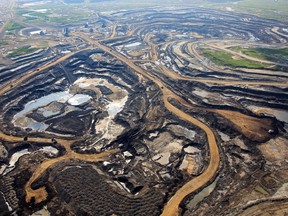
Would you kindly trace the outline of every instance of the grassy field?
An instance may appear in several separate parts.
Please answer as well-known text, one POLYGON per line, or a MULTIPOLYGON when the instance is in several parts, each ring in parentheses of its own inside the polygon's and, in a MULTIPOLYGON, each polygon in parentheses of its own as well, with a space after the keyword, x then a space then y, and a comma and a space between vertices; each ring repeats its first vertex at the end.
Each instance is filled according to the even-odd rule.
POLYGON ((75 16, 61 17, 53 17, 49 18, 49 20, 47 21, 54 23, 64 24, 78 22, 86 20, 88 18, 84 15, 85 16, 80 15, 79 16, 75 16))
POLYGON ((48 17, 49 13, 48 12, 42 13, 35 11, 24 9, 21 9, 17 10, 16 14, 25 18, 25 21, 36 21, 40 23, 40 22, 44 22, 48 21, 48 17))
POLYGON ((87 19, 89 17, 87 11, 81 9, 80 5, 77 7, 70 5, 56 4, 50 5, 52 4, 48 4, 39 8, 38 7, 40 6, 34 7, 33 6, 30 10, 26 9, 18 8, 17 12, 16 12, 18 16, 24 17, 26 22, 31 23, 43 24, 46 23, 56 23, 63 24, 77 22, 87 19), (43 9, 43 8, 48 10, 41 12, 37 12, 37 9, 43 9))
POLYGON ((44 49, 48 47, 49 45, 48 41, 39 41, 37 47, 41 49, 44 49))
MULTIPOLYGON (((105 0, 107 1, 84 0, 84 3, 76 3, 66 4, 58 2, 49 3, 40 6, 36 5, 29 8, 30 9, 41 9, 45 8, 50 10, 50 13, 54 13, 64 15, 74 16, 77 15, 77 11, 79 12, 78 15, 86 15, 84 10, 88 11, 91 9, 95 10, 99 12, 118 10, 141 9, 141 8, 159 6, 163 7, 176 6, 203 6, 203 2, 209 2, 205 0, 157 0, 159 1, 151 0, 140 1, 130 0, 105 0)), ((27 13, 27 9, 18 8, 19 12, 16 13, 20 15, 25 13, 25 9, 27 13)))
POLYGON ((111 0, 104 3, 102 2, 90 4, 90 7, 94 7, 96 9, 105 11, 110 10, 131 9, 148 7, 157 6, 165 7, 174 6, 183 6, 202 7, 213 8, 223 10, 227 10, 227 6, 236 12, 245 13, 255 15, 263 18, 274 19, 288 22, 288 0, 276 0, 278 1, 270 0, 240 0, 236 2, 232 2, 218 3, 212 1, 204 0, 168 0, 157 0, 159 1, 151 0, 144 1, 126 0, 120 0, 116 1, 111 0))
POLYGON ((275 62, 283 63, 287 63, 288 59, 288 48, 275 49, 261 48, 247 48, 237 47, 233 49, 238 52, 241 52, 249 56, 255 57, 260 59, 267 60, 275 62))
POLYGON ((48 9, 48 11, 44 13, 25 9, 18 8, 17 15, 29 14, 32 16, 26 17, 26 20, 40 23, 44 21, 49 22, 63 23, 80 21, 89 18, 88 11, 92 9, 99 12, 135 9, 158 6, 159 7, 169 7, 173 6, 177 7, 182 6, 187 7, 191 6, 196 7, 203 7, 223 10, 227 10, 228 7, 236 12, 246 13, 259 16, 265 18, 276 19, 284 21, 288 20, 288 0, 240 0, 236 2, 226 2, 218 3, 210 0, 157 0, 159 1, 151 0, 140 1, 130 0, 114 0, 100 1, 86 0, 82 3, 74 4, 66 4, 62 2, 52 2, 42 5, 36 5, 29 8, 30 9, 48 9), (53 15, 61 15, 61 18, 53 15))
POLYGON ((276 0, 278 1, 272 0, 243 0, 236 3, 228 3, 210 4, 206 6, 210 7, 225 10, 229 7, 233 10, 237 12, 245 13, 255 15, 263 18, 272 19, 288 22, 288 1, 286 0, 276 0))
POLYGON ((266 68, 267 65, 261 63, 248 60, 244 59, 239 59, 233 58, 233 55, 229 53, 211 50, 209 49, 203 48, 202 51, 203 55, 208 58, 214 63, 218 65, 227 66, 235 68, 237 67, 250 68, 257 68, 259 69, 266 68))
POLYGON ((212 8, 226 10, 228 6, 237 12, 246 13, 259 16, 265 18, 275 19, 287 22, 288 18, 288 0, 276 0, 278 1, 270 0, 240 0, 236 2, 229 2, 221 3, 221 0, 219 3, 207 0, 157 0, 159 1, 151 0, 142 1, 128 0, 119 0, 117 1, 103 1, 96 3, 91 4, 95 8, 99 10, 110 10, 131 9, 147 7, 156 6, 191 6, 212 8))
POLYGON ((27 45, 28 46, 24 46, 14 50, 5 57, 9 57, 9 58, 25 54, 34 52, 35 51, 39 49, 37 48, 31 48, 31 46, 27 45))
POLYGON ((16 30, 20 30, 20 29, 24 28, 24 26, 20 24, 13 21, 9 21, 5 27, 5 30, 10 31, 16 30))

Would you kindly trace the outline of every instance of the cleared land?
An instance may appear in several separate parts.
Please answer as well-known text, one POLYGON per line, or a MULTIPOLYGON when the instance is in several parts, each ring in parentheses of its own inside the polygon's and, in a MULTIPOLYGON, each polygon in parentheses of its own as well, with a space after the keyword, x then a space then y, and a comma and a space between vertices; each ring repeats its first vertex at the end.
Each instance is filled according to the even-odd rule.
MULTIPOLYGON (((129 1, 90 3, 86 0, 81 10, 76 9, 79 5, 62 1, 48 8, 52 4, 43 2, 20 4, 17 17, 13 21, 28 27, 21 31, 13 30, 13 35, 4 35, 3 58, 5 62, 0 69, 0 100, 1 116, 0 120, 1 174, 0 183, 1 187, 0 200, 8 200, 0 205, 6 215, 12 210, 22 215, 30 215, 35 212, 34 203, 40 208, 46 205, 51 215, 92 214, 96 211, 113 215, 121 215, 126 211, 136 215, 169 215, 238 215, 255 206, 261 207, 263 202, 282 201, 287 177, 285 155, 278 152, 285 144, 288 74, 276 67, 286 68, 286 63, 277 61, 272 57, 286 59, 285 25, 279 22, 226 12, 207 9, 203 7, 191 8, 149 8, 133 10, 110 11, 117 7, 141 5, 164 5, 166 1, 133 2, 129 1), (29 35, 31 31, 45 28, 45 35, 29 35), (100 8, 105 6, 108 11, 99 13, 100 8), (48 26, 39 25, 38 18, 48 26), (86 177, 74 175, 77 171, 86 177), (99 187, 94 187, 94 182, 99 182, 99 187), (22 44, 34 44, 30 48, 22 44), (49 48, 36 50, 40 46, 49 48), (93 191, 88 197, 87 191, 93 191), (89 174, 94 169, 96 174, 89 174), (73 8, 73 14, 68 13, 73 8)), ((188 5, 192 3, 184 1, 188 5)))

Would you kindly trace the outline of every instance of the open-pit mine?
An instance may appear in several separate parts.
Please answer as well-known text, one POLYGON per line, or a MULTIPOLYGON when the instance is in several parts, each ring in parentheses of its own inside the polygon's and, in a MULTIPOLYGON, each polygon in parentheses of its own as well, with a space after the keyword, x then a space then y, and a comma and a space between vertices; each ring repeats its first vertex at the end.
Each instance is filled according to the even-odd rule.
POLYGON ((160 7, 100 12, 89 9, 90 16, 84 21, 75 20, 62 24, 55 21, 48 24, 24 21, 42 13, 54 19, 56 15, 48 8, 49 1, 15 1, 11 1, 8 6, 25 12, 5 13, 1 21, 0 86, 0 215, 120 215, 124 216, 227 215, 288 215, 288 36, 287 23, 258 17, 252 15, 207 9, 203 7, 160 7))

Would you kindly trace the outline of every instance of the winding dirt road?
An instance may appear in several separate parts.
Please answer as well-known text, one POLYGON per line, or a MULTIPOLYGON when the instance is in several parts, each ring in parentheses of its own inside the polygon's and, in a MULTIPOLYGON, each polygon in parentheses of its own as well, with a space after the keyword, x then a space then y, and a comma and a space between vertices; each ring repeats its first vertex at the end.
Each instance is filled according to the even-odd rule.
MULTIPOLYGON (((35 190, 31 188, 31 184, 41 176, 47 169, 55 164, 65 160, 79 160, 91 162, 94 162, 106 160, 112 154, 114 154, 119 151, 114 149, 108 151, 102 152, 98 154, 90 155, 80 154, 76 153, 71 150, 71 145, 78 140, 71 140, 57 139, 58 144, 64 147, 66 151, 66 154, 60 157, 52 159, 48 159, 41 164, 34 172, 32 176, 29 180, 25 186, 26 196, 26 202, 29 203, 33 197, 36 204, 46 200, 48 194, 44 186, 35 190)), ((34 75, 43 71, 62 62, 72 56, 76 54, 85 50, 89 50, 91 48, 85 48, 68 54, 62 57, 51 63, 46 64, 40 67, 36 70, 31 71, 20 77, 16 77, 16 78, 13 82, 13 86, 7 85, 0 89, 0 95, 2 95, 13 88, 19 85, 26 80, 34 75)), ((23 141, 23 137, 10 136, 0 132, 0 137, 1 139, 13 142, 18 142, 23 141)), ((31 137, 28 141, 34 142, 51 143, 51 139, 47 138, 31 137)))
POLYGON ((248 81, 228 80, 207 79, 203 78, 193 78, 180 75, 177 73, 169 69, 162 65, 161 65, 157 68, 160 68, 163 73, 176 80, 183 80, 194 81, 203 83, 208 84, 212 84, 231 85, 246 85, 244 86, 256 85, 271 86, 288 87, 288 83, 286 82, 270 82, 248 81))
MULTIPOLYGON (((106 46, 83 35, 76 34, 76 36, 80 37, 88 43, 95 45, 107 53, 113 56, 127 65, 139 74, 147 78, 157 84, 161 90, 163 95, 163 99, 165 106, 169 111, 183 119, 201 128, 206 134, 208 142, 210 155, 210 159, 208 167, 203 173, 185 184, 173 195, 164 208, 162 215, 165 216, 170 216, 179 215, 179 206, 185 197, 203 187, 209 183, 209 181, 215 178, 220 162, 220 158, 219 151, 215 136, 212 130, 205 124, 182 111, 171 104, 167 99, 174 99, 188 108, 193 108, 177 95, 170 90, 166 85, 148 72, 134 64, 134 62, 111 48, 106 46)), ((270 82, 256 82, 232 81, 204 79, 197 79, 191 78, 191 80, 206 83, 211 83, 233 85, 233 84, 252 85, 265 85, 288 86, 288 83, 270 82)), ((187 78, 176 74, 163 66, 159 66, 172 78, 187 80, 187 78)), ((223 116, 227 115, 231 117, 228 118, 232 123, 235 119, 230 115, 237 116, 238 113, 234 112, 229 113, 229 111, 221 110, 213 110, 223 116)), ((257 130, 262 127, 262 121, 257 124, 253 124, 251 128, 249 124, 248 130, 246 124, 237 125, 242 129, 245 128, 250 133, 249 128, 254 129, 251 131, 257 130)), ((245 119, 245 122, 255 122, 255 119, 251 119, 249 116, 239 113, 240 117, 245 119)))
MULTIPOLYGON (((118 152, 118 149, 113 149, 97 154, 80 154, 76 153, 71 150, 71 146, 76 140, 71 140, 57 139, 58 144, 64 147, 66 151, 66 154, 60 157, 52 159, 48 159, 41 164, 37 167, 32 176, 26 184, 25 186, 26 196, 26 202, 29 203, 33 197, 35 199, 35 203, 39 203, 46 200, 48 194, 44 186, 35 190, 31 188, 31 184, 36 180, 50 167, 59 162, 67 160, 79 160, 91 162, 103 161, 108 159, 109 156, 118 152)), ((17 142, 24 141, 22 137, 9 136, 0 132, 0 137, 1 139, 13 142, 17 142)), ((51 143, 51 139, 47 138, 36 138, 32 137, 28 141, 34 142, 51 143)))
MULTIPOLYGON (((92 45, 94 45, 116 58, 128 66, 140 75, 154 82, 162 90, 162 98, 165 106, 170 112, 200 128, 205 132, 208 142, 210 157, 209 163, 206 169, 203 173, 184 184, 170 199, 167 203, 162 213, 163 216, 174 216, 179 214, 179 205, 188 195, 202 188, 216 177, 220 162, 220 155, 215 135, 211 128, 204 123, 182 111, 170 103, 168 99, 174 99, 191 110, 193 107, 172 91, 160 80, 145 70, 135 64, 136 61, 131 60, 120 53, 84 35, 76 34, 74 35, 81 38, 92 45)), ((78 160, 94 162, 107 160, 111 154, 116 154, 119 150, 113 149, 97 154, 89 155, 85 155, 76 153, 71 150, 71 146, 76 140, 71 140, 57 139, 58 143, 66 149, 66 154, 57 158, 47 160, 39 165, 25 186, 26 196, 26 202, 29 203, 33 197, 36 203, 40 203, 46 199, 48 194, 44 186, 35 190, 30 187, 45 171, 57 163, 63 161, 78 160)), ((208 84, 237 85, 263 85, 288 87, 288 82, 262 82, 230 80, 225 80, 209 79, 185 77, 174 72, 163 66, 158 66, 163 73, 176 80, 190 80, 208 84)), ((51 63, 42 66, 35 70, 29 72, 22 76, 16 77, 13 81, 13 86, 7 85, 0 89, 0 95, 4 94, 36 74, 41 72, 51 67, 59 64, 75 54, 92 48, 86 48, 68 54, 51 63)), ((244 55, 225 48, 214 45, 209 42, 208 46, 251 60, 269 64, 276 64, 273 62, 262 60, 244 55)), ((150 42, 151 36, 150 34, 145 37, 145 40, 151 48, 151 61, 158 61, 157 45, 150 42)), ((16 142, 23 141, 23 138, 6 135, 0 132, 0 138, 6 140, 16 142)), ((192 55, 192 52, 201 63, 204 59, 196 50, 196 44, 192 44, 188 49, 192 55)), ((120 38, 120 36, 117 37, 117 23, 113 27, 110 37, 101 41, 112 39, 120 38)), ((51 143, 51 140, 47 138, 29 138, 29 141, 38 142, 51 143)), ((217 113, 228 116, 229 111, 225 111, 217 110, 217 113)), ((209 65, 205 67, 213 71, 220 69, 209 65)), ((12 9, 14 6, 15 1, 10 1, 12 9)), ((274 29, 274 32, 281 35, 278 31, 278 29, 274 29)), ((133 34, 136 30, 129 33, 126 37, 133 34)), ((195 26, 200 24, 191 24, 195 26)), ((282 64, 277 65, 288 66, 282 64)))
POLYGON ((212 130, 206 125, 202 122, 196 119, 177 108, 172 105, 167 99, 171 98, 175 99, 184 105, 189 106, 185 101, 166 87, 161 81, 156 78, 152 76, 146 71, 136 65, 132 61, 121 54, 85 36, 76 34, 76 35, 89 43, 97 46, 104 51, 113 56, 127 65, 139 74, 147 78, 157 84, 161 90, 163 94, 163 99, 165 106, 169 111, 183 119, 197 126, 203 130, 206 134, 208 140, 210 155, 210 160, 209 164, 207 168, 202 174, 195 178, 190 181, 180 188, 176 193, 169 201, 165 207, 162 216, 178 215, 179 207, 180 204, 185 197, 206 185, 210 180, 214 178, 217 172, 220 162, 220 158, 219 151, 215 136, 212 130))
POLYGON ((192 193, 201 188, 205 185, 212 179, 216 176, 220 161, 219 151, 215 136, 213 132, 207 125, 200 121, 192 117, 175 107, 170 103, 168 102, 168 98, 164 90, 163 97, 164 103, 167 109, 171 112, 187 121, 188 121, 205 131, 207 137, 209 148, 210 155, 210 159, 209 164, 206 170, 200 175, 194 178, 182 186, 170 199, 164 208, 163 213, 162 211, 162 216, 174 216, 179 215, 179 206, 183 199, 192 193))
POLYGON ((17 86, 29 78, 35 75, 36 74, 41 72, 53 66, 57 65, 70 57, 80 52, 91 49, 92 48, 85 48, 65 55, 55 61, 51 63, 46 64, 42 66, 37 69, 33 70, 29 72, 24 75, 17 76, 14 80, 10 81, 14 84, 12 86, 9 84, 0 89, 0 95, 2 95, 6 92, 10 90, 12 87, 16 87, 17 86))
POLYGON ((270 61, 261 59, 254 57, 246 55, 242 53, 238 52, 225 48, 224 48, 220 46, 218 46, 214 44, 208 43, 210 44, 206 43, 204 44, 214 48, 215 49, 216 49, 232 54, 243 58, 249 60, 256 62, 263 63, 263 64, 267 64, 283 66, 288 67, 288 65, 270 61))
POLYGON ((110 39, 116 38, 115 37, 117 33, 117 23, 113 25, 113 27, 111 35, 109 38, 110 39))
MULTIPOLYGON (((140 75, 154 82, 161 89, 165 106, 170 112, 191 123, 199 127, 205 132, 207 137, 210 155, 209 165, 205 171, 200 175, 194 178, 185 184, 173 195, 164 208, 162 215, 166 216, 179 215, 179 206, 185 197, 194 192, 202 188, 217 176, 217 172, 220 162, 220 157, 217 142, 214 133, 207 125, 177 108, 170 103, 168 99, 174 99, 188 108, 194 108, 186 102, 180 97, 174 93, 160 80, 149 73, 149 72, 134 64, 134 62, 111 48, 91 39, 87 36, 81 35, 75 33, 74 35, 81 38, 92 45, 94 45, 116 58, 128 66, 140 75)), ((84 155, 73 152, 70 147, 75 140, 57 140, 60 145, 64 146, 67 152, 65 155, 54 159, 44 161, 35 171, 30 179, 25 186, 26 194, 27 192, 26 202, 30 202, 33 197, 35 198, 35 203, 39 203, 43 201, 47 198, 47 192, 44 186, 35 190, 31 188, 31 184, 41 176, 48 168, 61 161, 69 160, 98 161, 106 160, 111 154, 115 154, 118 150, 111 150, 94 155, 84 155)), ((70 53, 51 63, 45 65, 36 70, 29 72, 23 76, 17 78, 14 83, 13 88, 32 76, 40 72, 60 63, 70 57, 79 52, 86 50, 91 48, 86 48, 75 52, 70 53)), ((206 83, 226 84, 261 85, 274 85, 272 82, 251 82, 216 80, 209 79, 189 78, 190 80, 206 83)), ((180 79, 187 80, 187 77, 183 77, 171 71, 163 66, 161 66, 162 71, 175 79, 180 79)), ((2 133, 0 133, 0 138, 11 141, 22 141, 22 138, 9 136, 2 133)), ((40 138, 29 138, 30 141, 37 142, 42 142, 51 143, 50 139, 40 138)), ((152 60, 157 60, 157 58, 152 56, 157 56, 156 44, 153 50, 151 46, 152 60)), ((12 86, 5 86, 0 91, 0 95, 1 95, 10 90, 12 86)), ((275 83, 275 85, 282 86, 287 86, 287 83, 275 83)))
MULTIPOLYGON (((60 161, 78 160, 92 162, 97 162, 101 161, 108 160, 110 155, 117 153, 118 151, 117 149, 114 149, 96 154, 91 155, 79 154, 72 151, 70 151, 63 156, 53 159, 44 161, 34 172, 32 176, 29 180, 25 186, 26 196, 26 203, 30 203, 32 198, 34 197, 35 201, 36 204, 46 200, 48 194, 44 186, 37 189, 32 189, 31 187, 32 183, 36 180, 50 167, 57 163, 62 162, 60 161)), ((73 142, 69 142, 70 146, 73 142)))

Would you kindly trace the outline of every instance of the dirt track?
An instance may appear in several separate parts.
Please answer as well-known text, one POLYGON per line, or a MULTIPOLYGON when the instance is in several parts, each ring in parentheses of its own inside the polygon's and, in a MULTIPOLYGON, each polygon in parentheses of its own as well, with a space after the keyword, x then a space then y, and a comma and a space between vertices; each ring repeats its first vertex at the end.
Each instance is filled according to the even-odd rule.
MULTIPOLYGON (((170 90, 170 86, 166 86, 161 80, 155 77, 150 73, 135 64, 136 60, 131 60, 109 47, 82 35, 76 35, 89 43, 95 45, 107 53, 113 56, 127 65, 141 76, 145 77, 157 84, 162 92, 163 101, 166 108, 172 113, 180 118, 189 122, 202 129, 206 134, 209 148, 210 158, 209 163, 205 171, 201 174, 183 185, 171 198, 167 203, 163 211, 162 215, 179 215, 179 206, 185 197, 194 192, 207 185, 209 181, 215 178, 220 162, 220 157, 217 142, 213 131, 209 126, 179 109, 170 103, 168 99, 174 99, 189 109, 193 107, 176 94, 170 90)), ((115 154, 118 150, 110 150, 94 155, 84 155, 75 153, 71 150, 71 146, 75 140, 63 140, 57 139, 58 143, 66 149, 67 153, 63 156, 45 161, 37 167, 34 173, 25 186, 26 194, 26 202, 30 202, 34 196, 36 204, 46 200, 48 194, 44 186, 35 190, 31 188, 32 183, 42 176, 44 172, 52 166, 62 161, 71 160, 97 161, 106 160, 111 154, 115 154)), ((288 82, 263 82, 232 80, 224 80, 187 77, 181 75, 163 66, 159 66, 161 71, 170 77, 176 80, 187 80, 199 82, 207 84, 236 85, 262 85, 288 87, 288 82)), ((255 118, 236 112, 225 110, 209 110, 209 111, 218 113, 234 124, 239 126, 243 133, 248 133, 255 134, 253 130, 258 130, 258 127, 261 127, 263 122, 255 118)), ((31 71, 22 76, 16 77, 15 81, 12 86, 8 85, 0 89, 0 95, 4 94, 36 74, 42 72, 48 68, 58 64, 77 53, 90 48, 86 48, 69 54, 62 57, 56 61, 43 66, 36 70, 31 71)), ((145 40, 151 47, 150 55, 152 59, 146 61, 153 62, 158 60, 157 44, 150 43, 151 35, 146 35, 145 40)), ((268 64, 272 64, 274 62, 264 62, 261 60, 241 54, 235 52, 225 48, 207 44, 215 47, 214 48, 240 56, 240 57, 268 64)), ((197 51, 195 43, 187 48, 191 54, 193 53, 200 62, 206 60, 197 51)), ((24 139, 19 137, 10 136, 0 133, 0 137, 6 140, 18 142, 24 139)), ((113 27, 110 37, 101 41, 119 38, 123 36, 117 36, 117 23, 113 27)), ((29 141, 50 143, 51 139, 41 138, 29 138, 29 141)), ((217 66, 207 65, 206 68, 213 71, 220 71, 217 66)), ((126 37, 133 34, 136 30, 130 32, 126 37)), ((258 72, 265 73, 266 69, 258 72)), ((268 131, 269 127, 264 130, 268 131)), ((249 73, 248 68, 246 73, 249 73)))
POLYGON ((2 95, 13 87, 17 86, 30 77, 34 76, 34 75, 43 71, 47 69, 60 63, 79 52, 90 49, 91 48, 86 48, 78 51, 72 52, 63 56, 55 61, 51 63, 46 64, 42 66, 35 70, 29 72, 24 75, 16 77, 13 81, 13 86, 11 87, 11 85, 10 84, 5 86, 1 89, 0 90, 0 95, 2 95))
POLYGON ((288 65, 270 61, 261 59, 254 57, 249 56, 242 53, 237 52, 229 49, 223 48, 223 47, 212 44, 206 44, 209 46, 222 51, 238 56, 243 58, 249 60, 261 63, 267 64, 278 65, 288 67, 288 65))
POLYGON ((88 42, 97 46, 104 51, 115 57, 119 60, 133 69, 133 70, 156 83, 162 91, 163 95, 163 99, 165 106, 169 111, 183 119, 190 122, 195 125, 201 128, 206 134, 208 140, 210 155, 210 161, 208 166, 206 170, 202 174, 195 178, 190 181, 180 188, 176 193, 169 201, 165 207, 162 215, 178 215, 179 205, 186 196, 192 193, 202 187, 210 181, 216 174, 219 166, 220 160, 219 151, 215 136, 212 130, 206 125, 200 121, 185 113, 172 105, 168 100, 170 97, 177 100, 185 105, 187 105, 184 101, 167 88, 161 81, 155 78, 141 68, 137 66, 130 60, 119 53, 101 44, 96 41, 94 41, 87 37, 78 35, 80 37, 84 40, 88 42))
POLYGON ((115 37, 117 33, 117 25, 116 23, 113 27, 111 35, 109 38, 110 39, 116 38, 115 37))
MULTIPOLYGON (((134 64, 134 62, 121 54, 104 45, 85 36, 81 35, 76 35, 92 45, 95 45, 104 51, 115 57, 131 68, 140 75, 149 79, 159 86, 163 94, 163 99, 165 106, 169 111, 183 119, 201 128, 206 134, 209 146, 210 158, 209 164, 206 170, 200 175, 188 182, 175 193, 168 202, 163 211, 162 215, 178 215, 179 207, 180 204, 185 197, 203 187, 216 176, 220 161, 219 151, 215 136, 212 130, 205 124, 182 111, 171 104, 168 100, 169 98, 177 100, 183 105, 192 108, 184 100, 174 93, 158 79, 153 76, 143 69, 134 64)), ((87 161, 94 161, 105 160, 110 154, 114 154, 117 150, 112 150, 95 155, 81 155, 71 151, 70 146, 75 141, 58 140, 59 144, 64 146, 67 151, 65 155, 51 160, 47 160, 38 167, 26 185, 25 188, 27 194, 26 201, 29 202, 33 196, 36 203, 40 203, 46 199, 47 195, 45 188, 40 188, 36 190, 31 189, 31 184, 36 180, 50 167, 63 160, 76 159, 87 161)), ((175 73, 164 67, 160 68, 170 76, 175 79, 191 80, 206 83, 234 84, 253 85, 274 85, 270 82, 268 83, 232 81, 188 78, 183 77, 175 73)), ((58 64, 75 54, 88 48, 67 54, 56 61, 43 66, 37 70, 32 71, 21 77, 16 81, 13 87, 18 85, 30 77, 50 67, 58 64)), ((22 138, 9 136, 0 133, 0 137, 6 140, 15 141, 22 141, 22 138)), ((34 138, 28 139, 35 142, 50 142, 50 139, 34 138)), ((6 86, 0 90, 0 95, 3 94, 11 88, 10 86, 6 86)), ((275 83, 275 85, 287 86, 287 83, 275 83)), ((157 55, 156 49, 151 52, 157 55)), ((218 114, 223 114, 220 110, 218 114)))
MULTIPOLYGON (((113 149, 113 150, 106 151, 98 154, 90 155, 78 154, 74 152, 71 151, 64 155, 64 156, 49 160, 44 161, 36 170, 25 186, 26 196, 26 201, 27 203, 31 202, 32 197, 36 198, 35 199, 35 203, 39 203, 46 200, 47 196, 47 192, 44 186, 35 190, 31 188, 31 184, 36 180, 50 167, 59 162, 67 160, 79 160, 92 162, 103 161, 108 159, 111 154, 115 154, 118 150, 113 149)), ((71 144, 73 143, 72 141, 71 144)))
MULTIPOLYGON (((36 170, 25 186, 26 196, 26 203, 30 202, 32 197, 36 198, 35 199, 35 203, 39 203, 45 200, 47 196, 47 192, 44 186, 40 188, 35 190, 31 188, 31 184, 41 176, 48 168, 61 161, 74 159, 86 161, 98 161, 102 160, 107 159, 108 156, 117 152, 117 150, 112 150, 100 153, 101 154, 91 155, 77 154, 71 150, 71 146, 76 140, 69 140, 57 139, 57 141, 60 145, 64 147, 67 153, 63 156, 53 159, 49 159, 43 162, 36 170)), ((45 65, 35 70, 29 72, 23 76, 19 77, 14 82, 12 87, 9 85, 3 87, 0 91, 0 95, 2 95, 6 92, 20 84, 27 79, 32 76, 45 70, 62 62, 75 54, 90 48, 86 48, 81 50, 70 53, 66 55, 51 63, 45 65)), ((23 138, 21 137, 10 136, 0 132, 0 138, 7 141, 18 142, 23 141, 23 138)), ((47 138, 43 138, 31 137, 28 141, 34 142, 51 143, 51 139, 47 138)))
POLYGON ((273 86, 275 86, 288 87, 288 83, 284 82, 266 82, 250 81, 246 81, 228 80, 222 80, 212 79, 198 78, 194 78, 182 76, 167 68, 164 66, 162 65, 158 67, 162 70, 163 74, 164 73, 170 77, 177 80, 182 80, 195 81, 208 84, 212 84, 231 85, 243 85, 247 86, 254 85, 273 86))
MULTIPOLYGON (((188 182, 177 191, 171 198, 166 205, 162 214, 164 216, 179 215, 179 205, 185 197, 203 187, 212 179, 216 176, 220 161, 219 151, 214 133, 208 126, 196 119, 175 107, 168 101, 169 98, 173 98, 189 108, 192 107, 170 90, 160 80, 149 74, 149 72, 144 70, 133 63, 134 62, 121 54, 87 37, 78 35, 79 37, 88 42, 97 46, 104 51, 115 57, 130 67, 139 74, 151 80, 159 86, 163 94, 163 99, 165 106, 169 111, 183 119, 201 128, 206 134, 208 140, 210 156, 209 164, 206 170, 200 175, 188 182)), ((260 136, 256 139, 264 139, 258 129, 263 127, 262 123, 267 125, 265 132, 267 132, 270 124, 266 124, 268 122, 257 122, 255 118, 236 112, 232 112, 224 110, 212 110, 212 111, 224 116, 235 125, 248 136, 260 136), (245 120, 239 123, 238 122, 239 119, 245 120)), ((186 78, 179 75, 160 65, 161 70, 169 76, 174 79, 191 80, 206 83, 211 83, 233 85, 233 84, 250 85, 267 85, 288 86, 287 83, 260 82, 232 81, 205 79, 186 78)))
POLYGON ((220 161, 219 151, 214 133, 209 127, 200 121, 192 117, 180 110, 175 107, 168 102, 168 98, 164 93, 163 98, 164 102, 167 109, 176 115, 188 121, 204 130, 206 134, 208 140, 210 155, 210 159, 209 164, 206 170, 202 174, 191 180, 181 187, 170 199, 166 205, 162 214, 164 216, 173 216, 179 214, 179 206, 183 199, 190 194, 207 184, 210 180, 214 178, 217 173, 220 161))

